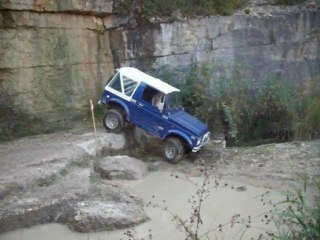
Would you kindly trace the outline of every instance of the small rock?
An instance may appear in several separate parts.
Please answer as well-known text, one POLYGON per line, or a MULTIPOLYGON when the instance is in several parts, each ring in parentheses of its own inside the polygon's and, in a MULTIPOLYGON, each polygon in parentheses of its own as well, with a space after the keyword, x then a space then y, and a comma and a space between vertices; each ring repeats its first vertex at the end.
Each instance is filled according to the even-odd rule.
POLYGON ((132 157, 126 156, 110 156, 102 159, 98 161, 95 165, 95 169, 101 176, 112 180, 117 179, 134 180, 144 178, 147 174, 148 169, 146 164, 140 160, 132 157))
POLYGON ((151 172, 158 171, 161 167, 161 161, 158 161, 154 162, 148 165, 148 170, 151 172))
POLYGON ((248 189, 244 186, 239 186, 241 187, 238 187, 237 186, 236 191, 243 192, 241 191, 245 191, 248 189))

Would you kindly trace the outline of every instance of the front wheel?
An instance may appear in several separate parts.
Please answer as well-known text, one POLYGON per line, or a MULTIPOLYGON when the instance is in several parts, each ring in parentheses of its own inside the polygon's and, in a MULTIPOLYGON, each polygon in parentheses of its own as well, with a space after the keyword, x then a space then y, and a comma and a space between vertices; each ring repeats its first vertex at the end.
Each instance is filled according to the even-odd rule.
POLYGON ((106 129, 107 130, 111 132, 120 132, 124 127, 124 119, 123 115, 120 110, 116 109, 108 109, 103 119, 103 124, 106 129))
POLYGON ((184 147, 180 139, 176 138, 169 138, 165 141, 164 150, 164 156, 166 161, 170 163, 176 163, 181 160, 185 152, 184 147))

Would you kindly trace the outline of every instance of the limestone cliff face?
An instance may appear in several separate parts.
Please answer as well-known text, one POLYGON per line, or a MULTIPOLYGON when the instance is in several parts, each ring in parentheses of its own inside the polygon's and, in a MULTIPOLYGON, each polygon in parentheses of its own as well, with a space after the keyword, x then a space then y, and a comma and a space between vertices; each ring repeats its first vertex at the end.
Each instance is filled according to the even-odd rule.
POLYGON ((0 11, 0 103, 28 115, 32 118, 39 118, 48 121, 58 121, 85 115, 88 110, 89 97, 97 98, 101 91, 103 85, 113 72, 113 62, 109 45, 109 36, 104 27, 101 14, 110 14, 112 9, 109 1, 96 0, 80 1, 73 0, 63 1, 37 1, 29 0, 25 1, 11 0, 7 1, 0 1, 0 8, 5 9, 0 11))
POLYGON ((181 69, 192 63, 210 62, 218 67, 215 73, 218 77, 225 75, 231 77, 237 75, 239 66, 243 71, 242 77, 261 81, 275 73, 293 81, 307 81, 320 75, 320 9, 316 8, 294 11, 276 12, 272 8, 270 12, 244 14, 243 11, 227 17, 220 16, 192 19, 180 19, 172 23, 156 22, 151 25, 128 27, 131 19, 115 18, 112 14, 112 0, 0 0, 0 103, 18 112, 25 113, 32 118, 40 118, 47 121, 69 120, 88 113, 88 103, 90 96, 97 100, 106 81, 114 73, 114 66, 129 65, 148 71, 168 66, 181 69))
POLYGON ((121 35, 125 46, 124 51, 117 51, 120 65, 133 65, 145 69, 157 69, 166 65, 175 68, 183 68, 193 63, 209 62, 218 66, 216 74, 233 76, 238 73, 237 68, 241 68, 243 77, 260 81, 275 74, 294 81, 302 81, 309 80, 320 74, 320 10, 313 10, 268 14, 264 16, 256 15, 249 15, 242 13, 227 17, 218 16, 173 22, 174 23, 160 23, 151 28, 135 29, 112 34, 117 36, 121 35))

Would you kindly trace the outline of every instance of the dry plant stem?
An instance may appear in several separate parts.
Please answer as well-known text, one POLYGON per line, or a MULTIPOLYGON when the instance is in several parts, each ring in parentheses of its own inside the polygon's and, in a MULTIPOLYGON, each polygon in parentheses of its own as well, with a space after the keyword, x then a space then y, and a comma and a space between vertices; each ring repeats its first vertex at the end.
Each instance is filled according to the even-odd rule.
POLYGON ((200 189, 198 207, 195 209, 196 213, 195 211, 197 221, 195 233, 196 239, 198 239, 198 236, 199 224, 202 223, 200 212, 202 205, 202 203, 204 199, 205 187, 207 183, 208 179, 209 181, 209 176, 207 172, 205 174, 205 180, 204 180, 202 185, 200 189))

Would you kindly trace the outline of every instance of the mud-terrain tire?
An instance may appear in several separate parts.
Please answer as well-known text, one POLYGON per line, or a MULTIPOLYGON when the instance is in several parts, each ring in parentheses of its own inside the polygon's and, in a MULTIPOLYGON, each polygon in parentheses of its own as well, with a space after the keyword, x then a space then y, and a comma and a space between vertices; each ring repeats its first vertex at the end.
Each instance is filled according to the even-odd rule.
POLYGON ((178 138, 173 138, 171 137, 165 140, 163 151, 164 157, 167 162, 174 164, 178 162, 182 159, 185 152, 184 146, 180 139, 178 138))
POLYGON ((121 110, 117 109, 113 108, 115 109, 108 109, 103 119, 103 124, 106 130, 110 132, 119 132, 123 130, 125 123, 123 113, 122 114, 121 110))

